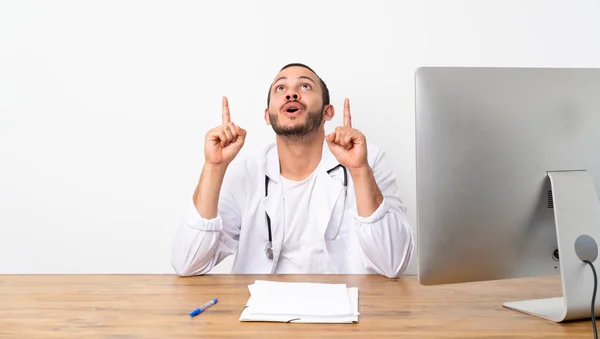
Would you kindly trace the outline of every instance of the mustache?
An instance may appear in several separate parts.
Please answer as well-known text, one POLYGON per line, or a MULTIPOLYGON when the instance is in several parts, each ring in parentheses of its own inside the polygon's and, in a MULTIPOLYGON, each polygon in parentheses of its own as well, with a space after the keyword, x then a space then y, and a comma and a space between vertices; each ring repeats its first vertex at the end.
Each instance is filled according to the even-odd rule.
POLYGON ((289 101, 284 104, 280 107, 280 110, 284 110, 282 109, 287 105, 291 103, 295 103, 301 106, 303 110, 306 110, 306 106, 301 102, 296 100, 293 100, 289 101))

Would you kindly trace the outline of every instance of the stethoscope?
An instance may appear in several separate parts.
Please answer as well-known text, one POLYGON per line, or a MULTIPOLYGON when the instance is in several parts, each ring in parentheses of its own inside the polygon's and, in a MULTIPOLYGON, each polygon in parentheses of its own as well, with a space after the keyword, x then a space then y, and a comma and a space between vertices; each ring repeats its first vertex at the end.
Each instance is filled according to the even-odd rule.
MULTIPOLYGON (((268 238, 269 240, 265 248, 265 252, 268 259, 272 260, 273 258, 272 242, 271 221, 269 215, 265 213, 266 215, 268 231, 268 238)), ((344 186, 345 194, 347 194, 347 169, 343 165, 339 164, 326 172, 329 174, 340 166, 344 172, 344 183, 343 181, 344 186)), ((269 178, 265 174, 265 197, 269 196, 268 195, 268 190, 269 178)), ((344 207, 345 210, 345 205, 344 207)), ((345 204, 345 200, 344 203, 345 204)))

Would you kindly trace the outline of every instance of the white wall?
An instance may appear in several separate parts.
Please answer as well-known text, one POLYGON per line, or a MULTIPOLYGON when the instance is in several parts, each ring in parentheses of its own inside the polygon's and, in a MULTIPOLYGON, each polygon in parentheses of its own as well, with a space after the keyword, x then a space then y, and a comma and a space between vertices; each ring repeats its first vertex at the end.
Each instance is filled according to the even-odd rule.
MULTIPOLYGON (((351 98, 354 125, 365 132, 370 140, 391 151, 409 209, 414 214, 412 74, 422 59, 422 3, 399 4, 391 1, 317 2, 241 1, 182 2, 160 1, 12 1, 0 2, 0 160, 0 273, 113 273, 173 272, 169 262, 171 236, 185 202, 190 198, 202 167, 204 132, 220 123, 221 95, 229 96, 232 119, 249 131, 246 148, 273 140, 273 132, 262 120, 269 84, 281 66, 289 62, 302 61, 313 67, 329 84, 333 103, 340 109, 345 95, 351 98)), ((329 130, 342 122, 341 113, 329 125, 329 130)))
MULTIPOLYGON (((279 67, 288 62, 306 62, 328 82, 333 102, 339 109, 347 95, 352 100, 353 124, 388 152, 396 170, 412 222, 415 218, 413 71, 422 65, 600 66, 598 1, 329 1, 325 2, 235 1, 194 2, 140 1, 12 1, 0 1, 0 273, 170 273, 170 238, 185 202, 190 198, 202 165, 204 132, 220 122, 220 97, 229 96, 232 119, 249 131, 247 148, 274 140, 272 131, 262 120, 268 86, 279 67)), ((230 259, 214 271, 228 272, 230 259)), ((340 114, 329 125, 329 130, 342 122, 340 114)), ((415 262, 408 271, 415 273, 415 262)))
POLYGON ((427 65, 462 66, 548 67, 600 67, 600 2, 596 0, 490 0, 425 0, 424 32, 425 46, 423 63, 427 65))

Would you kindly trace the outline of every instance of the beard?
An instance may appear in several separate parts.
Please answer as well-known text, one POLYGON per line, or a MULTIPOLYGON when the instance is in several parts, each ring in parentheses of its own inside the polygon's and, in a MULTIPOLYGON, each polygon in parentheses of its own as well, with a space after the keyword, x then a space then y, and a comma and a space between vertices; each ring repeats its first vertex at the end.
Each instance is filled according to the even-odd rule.
POLYGON ((305 137, 317 131, 323 121, 324 107, 323 108, 307 112, 305 123, 288 126, 283 126, 280 122, 277 113, 269 112, 270 123, 275 133, 280 136, 290 138, 292 139, 305 137))

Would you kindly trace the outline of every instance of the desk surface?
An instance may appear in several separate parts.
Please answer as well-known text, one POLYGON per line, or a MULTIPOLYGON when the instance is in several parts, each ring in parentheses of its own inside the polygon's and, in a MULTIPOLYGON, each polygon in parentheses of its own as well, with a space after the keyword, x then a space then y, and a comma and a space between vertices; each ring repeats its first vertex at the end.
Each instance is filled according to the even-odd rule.
POLYGON ((593 338, 591 321, 556 324, 504 308, 501 302, 508 301, 559 296, 560 291, 559 277, 550 277, 437 286, 421 286, 414 276, 393 280, 374 275, 281 276, 277 275, 213 275, 185 278, 168 275, 0 275, 0 338, 238 338, 242 337, 317 338, 327 335, 348 338, 376 338, 380 337, 417 338, 593 338), (239 316, 249 296, 247 285, 253 283, 255 279, 339 283, 359 287, 359 324, 300 324, 239 322, 239 316), (202 314, 190 319, 189 312, 213 297, 218 297, 220 302, 202 314))

